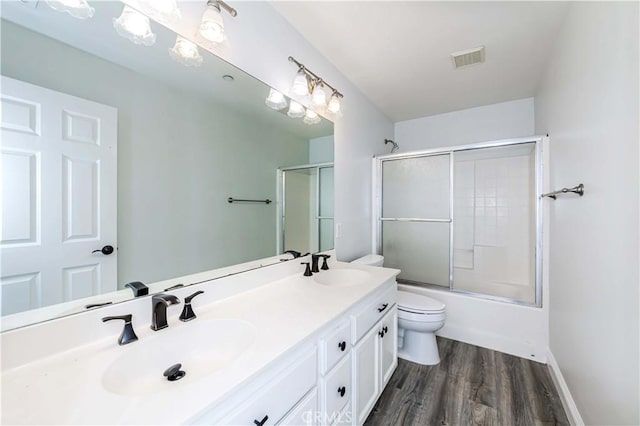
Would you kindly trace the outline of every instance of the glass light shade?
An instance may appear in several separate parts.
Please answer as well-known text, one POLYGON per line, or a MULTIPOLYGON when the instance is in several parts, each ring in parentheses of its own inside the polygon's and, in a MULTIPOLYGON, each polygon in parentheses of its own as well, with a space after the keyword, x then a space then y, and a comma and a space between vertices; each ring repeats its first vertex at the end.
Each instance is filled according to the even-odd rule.
POLYGON ((316 107, 322 109, 327 108, 327 101, 325 88, 323 83, 319 81, 319 83, 315 85, 312 95, 312 104, 316 107))
POLYGON ((286 107, 287 103, 286 99, 283 94, 271 88, 268 96, 265 101, 266 105, 275 110, 280 110, 286 107))
POLYGON ((296 74, 291 88, 291 92, 295 95, 302 97, 305 97, 309 95, 309 92, 307 76, 304 70, 301 67, 296 74))
POLYGON ((309 125, 316 124, 320 122, 321 120, 320 116, 315 112, 307 108, 306 113, 303 122, 309 125))
POLYGON ((339 116, 341 115, 341 104, 340 99, 338 95, 334 93, 331 98, 327 107, 327 111, 332 114, 339 116))
POLYGON ((200 34, 207 40, 217 43, 223 42, 225 37, 224 30, 224 23, 219 8, 213 5, 208 4, 202 17, 199 29, 200 34))
POLYGON ((192 66, 197 67, 201 66, 203 62, 203 58, 198 49, 196 44, 178 35, 174 47, 168 50, 170 57, 176 61, 186 66, 192 66))
POLYGON ((180 19, 181 14, 176 0, 138 0, 139 10, 140 10, 151 17, 160 21, 169 22, 174 22, 180 19))
POLYGON ((151 32, 149 18, 141 13, 125 5, 121 17, 113 19, 113 25, 119 35, 128 39, 134 43, 149 46, 154 44, 157 36, 151 32))
POLYGON ((68 13, 70 15, 76 18, 81 19, 91 18, 94 14, 95 10, 94 8, 90 6, 86 0, 46 0, 47 5, 55 10, 68 13))
POLYGON ((305 116, 305 108, 299 103, 295 101, 291 100, 290 102, 289 109, 287 113, 288 116, 292 118, 300 118, 304 116, 305 116))

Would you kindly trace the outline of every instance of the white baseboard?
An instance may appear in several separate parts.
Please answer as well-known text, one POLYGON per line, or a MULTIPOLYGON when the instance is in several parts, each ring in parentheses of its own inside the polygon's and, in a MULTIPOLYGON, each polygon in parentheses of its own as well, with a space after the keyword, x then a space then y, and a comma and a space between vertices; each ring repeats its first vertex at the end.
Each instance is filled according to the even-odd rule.
POLYGON ((550 350, 547 351, 547 363, 550 368, 552 378, 560 396, 563 407, 571 425, 580 426, 584 426, 584 423, 562 374, 558 364, 555 358, 550 350))
POLYGON ((436 335, 450 339, 501 352, 542 363, 546 363, 547 348, 537 348, 530 343, 507 338, 501 335, 490 333, 482 330, 459 326, 448 321, 443 328, 436 333, 436 335))

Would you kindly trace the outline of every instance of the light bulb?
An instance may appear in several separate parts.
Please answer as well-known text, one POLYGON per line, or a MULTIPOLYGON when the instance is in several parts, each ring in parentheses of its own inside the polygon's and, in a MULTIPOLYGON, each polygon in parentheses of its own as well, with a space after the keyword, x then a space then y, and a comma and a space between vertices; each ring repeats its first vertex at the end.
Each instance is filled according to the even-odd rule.
POLYGON ((331 98, 327 107, 327 111, 333 114, 338 116, 341 115, 341 104, 340 99, 335 90, 331 98))
POLYGON ((292 118, 301 118, 301 117, 305 116, 305 108, 299 103, 293 100, 290 101, 289 109, 287 113, 288 116, 292 118))
POLYGON ((212 2, 208 2, 202 17, 199 29, 200 34, 206 39, 216 43, 220 43, 224 41, 224 23, 221 15, 219 6, 212 2))
POLYGON ((94 15, 95 9, 89 5, 86 0, 46 0, 47 5, 56 11, 65 12, 74 17, 79 19, 83 19, 90 18, 94 15))
POLYGON ((300 68, 296 74, 291 88, 291 92, 295 95, 302 97, 305 97, 309 95, 308 81, 306 73, 303 68, 300 68))
POLYGON ((136 44, 141 44, 149 46, 154 44, 157 36, 151 32, 149 18, 128 6, 125 5, 121 17, 113 19, 113 25, 119 35, 128 39, 136 44))
POLYGON ((140 11, 157 20, 167 22, 174 22, 180 19, 181 14, 176 0, 138 0, 137 3, 140 11))
POLYGON ((175 44, 173 48, 169 49, 169 54, 172 59, 186 66, 192 66, 196 67, 201 66, 203 62, 203 58, 198 49, 197 45, 189 40, 177 35, 175 44))
POLYGON ((321 80, 315 86, 312 95, 312 104, 319 109, 323 109, 327 107, 327 102, 325 89, 324 85, 321 80))
POLYGON ((321 119, 318 114, 310 109, 307 109, 305 115, 303 122, 306 124, 311 125, 319 123, 321 119))
POLYGON ((266 105, 275 110, 281 110, 287 106, 287 102, 283 94, 271 88, 268 96, 265 101, 266 105))

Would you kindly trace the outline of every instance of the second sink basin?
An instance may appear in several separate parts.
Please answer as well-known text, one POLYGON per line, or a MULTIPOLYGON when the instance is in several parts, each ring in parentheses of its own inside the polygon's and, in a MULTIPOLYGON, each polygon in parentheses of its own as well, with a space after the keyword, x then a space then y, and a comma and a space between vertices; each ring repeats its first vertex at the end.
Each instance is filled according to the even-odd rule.
POLYGON ((167 329, 159 331, 152 337, 135 342, 124 348, 124 353, 105 369, 102 379, 103 387, 113 393, 128 395, 145 394, 174 389, 181 384, 192 383, 232 365, 252 344, 256 338, 256 331, 253 325, 245 321, 233 319, 214 319, 174 325, 167 329), (186 372, 185 378, 170 383, 163 374, 166 369, 177 363, 182 363, 181 370, 186 372))
POLYGON ((316 283, 329 286, 351 286, 364 284, 371 278, 371 274, 368 272, 356 269, 344 268, 338 269, 331 269, 327 271, 322 271, 314 275, 313 278, 316 283))

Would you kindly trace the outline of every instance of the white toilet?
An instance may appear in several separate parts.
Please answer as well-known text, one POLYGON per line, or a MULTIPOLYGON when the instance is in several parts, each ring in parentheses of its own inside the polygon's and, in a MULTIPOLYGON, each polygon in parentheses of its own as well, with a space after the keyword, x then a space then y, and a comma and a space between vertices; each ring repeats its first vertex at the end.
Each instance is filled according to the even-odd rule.
MULTIPOLYGON (((435 332, 444 326, 446 316, 444 303, 423 295, 399 290, 397 294, 398 322, 398 357, 417 363, 425 365, 434 365, 440 362, 435 332)), ((376 254, 369 254, 351 262, 373 266, 383 266, 384 257, 376 254)))
POLYGON ((397 295, 398 317, 398 357, 417 363, 425 365, 434 365, 440 362, 436 339, 435 332, 443 327, 446 319, 445 307, 443 303, 429 297, 404 291, 398 291, 397 295))

